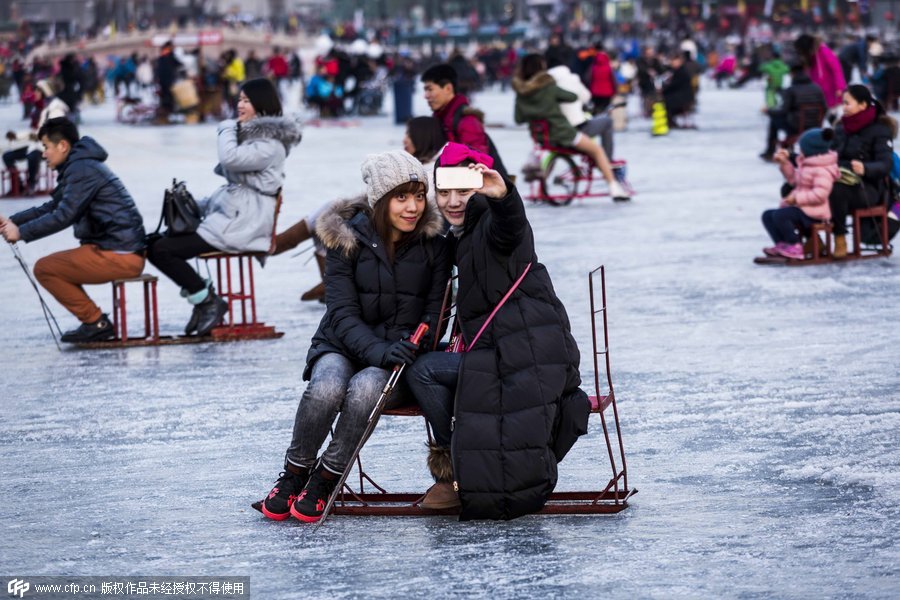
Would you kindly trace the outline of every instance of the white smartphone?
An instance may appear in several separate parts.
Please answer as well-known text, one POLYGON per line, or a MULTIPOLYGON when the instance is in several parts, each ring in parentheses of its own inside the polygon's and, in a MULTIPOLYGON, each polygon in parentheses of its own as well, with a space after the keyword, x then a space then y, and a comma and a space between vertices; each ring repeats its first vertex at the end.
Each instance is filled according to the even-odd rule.
POLYGON ((460 189, 465 190, 479 189, 483 187, 483 176, 481 172, 465 167, 439 167, 436 169, 435 182, 435 188, 442 190, 460 189))

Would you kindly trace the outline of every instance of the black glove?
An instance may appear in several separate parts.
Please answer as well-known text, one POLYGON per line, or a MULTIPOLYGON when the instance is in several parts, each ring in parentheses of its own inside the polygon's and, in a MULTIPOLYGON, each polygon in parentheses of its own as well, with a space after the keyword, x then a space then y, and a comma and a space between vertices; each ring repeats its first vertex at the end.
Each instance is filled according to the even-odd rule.
POLYGON ((402 340, 392 344, 385 352, 382 361, 382 367, 392 367, 399 364, 403 364, 407 365, 411 364, 415 361, 417 348, 413 343, 408 340, 402 340))

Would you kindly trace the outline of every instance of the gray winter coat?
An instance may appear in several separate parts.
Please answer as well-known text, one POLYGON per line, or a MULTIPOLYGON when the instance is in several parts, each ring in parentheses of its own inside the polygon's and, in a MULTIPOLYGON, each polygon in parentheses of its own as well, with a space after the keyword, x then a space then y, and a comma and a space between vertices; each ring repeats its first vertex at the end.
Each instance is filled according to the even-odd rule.
POLYGON ((214 170, 229 182, 217 190, 209 197, 199 202, 204 218, 196 232, 209 244, 224 252, 267 252, 271 246, 277 194, 284 181, 284 163, 291 147, 300 143, 301 132, 299 123, 287 117, 258 117, 239 125, 236 120, 224 120, 218 127, 218 164, 214 170))

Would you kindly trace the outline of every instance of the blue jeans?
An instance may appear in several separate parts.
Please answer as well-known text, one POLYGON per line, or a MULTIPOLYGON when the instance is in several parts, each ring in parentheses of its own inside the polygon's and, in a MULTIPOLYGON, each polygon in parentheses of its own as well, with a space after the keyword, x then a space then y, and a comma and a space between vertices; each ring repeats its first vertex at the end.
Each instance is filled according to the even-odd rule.
MULTIPOLYGON (((362 367, 339 353, 327 353, 320 357, 313 366, 310 381, 304 392, 297 410, 291 444, 286 453, 286 461, 298 467, 310 469, 315 466, 319 450, 328 435, 333 423, 337 419, 332 438, 321 458, 323 466, 334 473, 342 473, 351 460, 353 452, 365 432, 368 420, 390 375, 388 370, 375 367, 362 367)), ((403 391, 397 385, 385 407, 393 407, 403 403, 403 391)))
POLYGON ((808 216, 797 206, 788 206, 782 208, 766 210, 762 215, 762 221, 772 240, 776 243, 796 244, 801 242, 801 234, 809 232, 813 223, 820 222, 808 216))
POLYGON ((452 429, 451 423, 454 410, 454 402, 462 355, 458 353, 430 352, 419 357, 406 374, 409 387, 431 427, 436 443, 447 448, 450 444, 452 429))

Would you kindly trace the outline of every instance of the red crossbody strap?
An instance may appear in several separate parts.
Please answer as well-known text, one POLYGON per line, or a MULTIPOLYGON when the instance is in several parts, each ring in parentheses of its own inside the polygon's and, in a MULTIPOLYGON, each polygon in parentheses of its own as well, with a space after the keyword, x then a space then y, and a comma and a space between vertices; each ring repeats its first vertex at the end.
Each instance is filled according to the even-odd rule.
POLYGON ((462 351, 467 351, 473 347, 499 310, 508 300, 522 282, 529 271, 532 263, 528 263, 519 277, 493 310, 473 339, 462 351))

